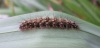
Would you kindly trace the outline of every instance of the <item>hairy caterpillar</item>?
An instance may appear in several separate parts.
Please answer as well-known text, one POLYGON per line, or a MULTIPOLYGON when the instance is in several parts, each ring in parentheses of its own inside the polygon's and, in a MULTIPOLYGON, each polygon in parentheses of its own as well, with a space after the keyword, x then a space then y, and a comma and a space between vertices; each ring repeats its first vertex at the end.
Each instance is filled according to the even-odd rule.
POLYGON ((36 28, 56 28, 69 29, 79 29, 78 25, 73 21, 67 19, 52 17, 54 18, 46 17, 44 18, 39 18, 27 20, 21 23, 19 28, 21 31, 30 30, 36 28))

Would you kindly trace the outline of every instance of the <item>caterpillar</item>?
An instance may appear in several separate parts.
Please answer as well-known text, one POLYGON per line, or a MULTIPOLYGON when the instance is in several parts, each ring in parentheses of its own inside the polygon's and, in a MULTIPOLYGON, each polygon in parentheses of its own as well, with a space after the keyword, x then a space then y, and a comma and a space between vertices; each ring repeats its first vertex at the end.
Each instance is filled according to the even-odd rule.
POLYGON ((21 31, 30 30, 36 28, 55 28, 68 29, 77 29, 75 30, 79 29, 79 26, 74 22, 76 21, 72 21, 67 19, 52 17, 54 18, 46 17, 44 18, 39 18, 27 20, 21 23, 19 28, 21 31))

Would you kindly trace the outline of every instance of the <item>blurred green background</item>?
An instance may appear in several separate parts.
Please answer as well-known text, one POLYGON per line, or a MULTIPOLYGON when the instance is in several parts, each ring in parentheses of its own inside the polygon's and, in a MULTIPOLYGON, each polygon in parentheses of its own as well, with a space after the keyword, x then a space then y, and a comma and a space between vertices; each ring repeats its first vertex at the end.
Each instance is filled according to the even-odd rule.
POLYGON ((100 26, 100 0, 0 0, 0 15, 1 17, 6 16, 12 17, 12 16, 24 14, 33 12, 42 11, 48 10, 53 11, 58 11, 63 12, 68 14, 73 15, 84 20, 89 22, 98 26, 100 26))

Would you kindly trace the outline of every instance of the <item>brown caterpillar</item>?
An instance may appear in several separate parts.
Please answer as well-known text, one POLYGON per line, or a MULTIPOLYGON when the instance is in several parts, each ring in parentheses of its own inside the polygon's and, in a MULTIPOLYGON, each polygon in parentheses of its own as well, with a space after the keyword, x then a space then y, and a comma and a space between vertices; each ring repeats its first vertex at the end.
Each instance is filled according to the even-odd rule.
POLYGON ((59 18, 53 17, 55 18, 44 17, 46 18, 39 18, 27 20, 21 23, 19 28, 21 31, 30 30, 36 28, 56 28, 69 29, 79 29, 78 25, 73 21, 67 19, 59 18))

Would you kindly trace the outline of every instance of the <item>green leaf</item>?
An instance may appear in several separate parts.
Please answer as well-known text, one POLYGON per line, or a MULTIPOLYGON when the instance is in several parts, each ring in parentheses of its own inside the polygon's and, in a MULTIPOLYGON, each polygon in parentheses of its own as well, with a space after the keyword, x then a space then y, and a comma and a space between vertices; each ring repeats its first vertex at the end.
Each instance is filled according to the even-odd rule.
POLYGON ((91 17, 92 17, 99 23, 100 23, 100 19, 98 15, 97 17, 97 14, 92 10, 93 9, 89 7, 86 0, 83 1, 77 0, 84 8, 90 15, 91 13, 91 17))
POLYGON ((99 26, 100 25, 99 22, 100 24, 99 20, 99 16, 98 12, 99 14, 99 9, 92 5, 89 1, 90 0, 81 0, 83 1, 77 0, 69 0, 71 1, 67 0, 63 0, 63 6, 64 4, 65 8, 68 8, 70 10, 80 18, 87 21, 97 25, 99 26))
POLYGON ((31 12, 37 9, 40 10, 47 10, 47 8, 46 7, 42 5, 38 2, 35 0, 24 0, 24 3, 23 0, 14 0, 14 2, 15 4, 23 9, 25 10, 23 11, 31 11, 31 12))
MULTIPOLYGON (((6 14, 10 16, 12 16, 13 15, 12 10, 13 9, 9 8, 7 9, 0 9, 0 14, 6 14)), ((24 11, 23 11, 19 8, 18 7, 14 7, 14 8, 16 15, 22 14, 24 11)))
POLYGON ((1 37, 0 42, 0 48, 34 48, 32 47, 37 48, 46 48, 50 47, 55 48, 87 48, 94 47, 92 48, 100 47, 100 40, 99 42, 100 36, 100 27, 97 26, 87 22, 75 17, 61 12, 53 11, 40 11, 42 12, 31 13, 17 16, 8 18, 9 19, 4 19, 0 20, 0 39, 1 37), (26 20, 31 19, 42 17, 46 17, 47 16, 52 17, 63 18, 75 21, 79 26, 80 28, 80 30, 75 30, 59 29, 52 29, 54 28, 48 29, 34 29, 29 31, 25 31, 25 32, 20 31, 19 27, 20 23, 18 22, 22 22, 26 20))
POLYGON ((91 16, 84 10, 82 10, 84 9, 80 7, 80 6, 76 1, 72 0, 68 1, 70 0, 63 0, 63 5, 64 3, 65 8, 67 8, 73 12, 75 13, 73 14, 75 14, 80 18, 86 20, 90 22, 95 22, 95 19, 94 21, 92 17, 91 19, 91 16), (66 2, 67 2, 67 3, 66 4, 66 2))

